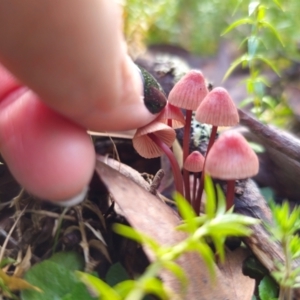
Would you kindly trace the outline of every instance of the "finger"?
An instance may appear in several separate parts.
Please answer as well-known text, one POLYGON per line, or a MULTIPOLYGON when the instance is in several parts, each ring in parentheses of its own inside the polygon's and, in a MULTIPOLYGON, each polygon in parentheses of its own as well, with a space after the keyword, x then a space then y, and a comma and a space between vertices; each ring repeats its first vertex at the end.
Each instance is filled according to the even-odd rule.
POLYGON ((38 197, 54 201, 65 201, 85 191, 93 172, 95 161, 95 156, 93 146, 89 137, 83 129, 67 120, 48 108, 37 98, 35 94, 28 90, 23 88, 19 88, 10 93, 6 93, 5 99, 0 99, 0 151, 5 161, 8 165, 12 173, 20 184, 28 191, 38 197))
POLYGON ((114 1, 104 0, 83 1, 79 0, 59 0, 27 1, 11 0, 0 2, 0 58, 4 65, 11 71, 23 82, 33 90, 52 108, 76 122, 92 130, 125 130, 139 127, 148 123, 155 118, 155 114, 151 113, 143 103, 141 78, 126 54, 126 49, 121 32, 121 13, 114 1))

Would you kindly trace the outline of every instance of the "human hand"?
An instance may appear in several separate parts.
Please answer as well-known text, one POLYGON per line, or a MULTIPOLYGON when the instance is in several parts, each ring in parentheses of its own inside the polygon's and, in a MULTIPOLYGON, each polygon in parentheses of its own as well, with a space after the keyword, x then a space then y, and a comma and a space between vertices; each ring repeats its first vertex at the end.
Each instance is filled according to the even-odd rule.
POLYGON ((95 154, 90 138, 86 133, 86 129, 98 131, 131 129, 140 127, 152 121, 157 116, 148 110, 144 104, 140 74, 126 54, 126 49, 121 32, 121 18, 119 9, 112 1, 106 0, 83 1, 79 0, 61 0, 28 1, 11 0, 0 2, 0 61, 4 65, 0 67, 0 151, 15 178, 31 193, 41 198, 59 202, 68 200, 79 201, 84 196, 93 172, 95 161, 95 154))

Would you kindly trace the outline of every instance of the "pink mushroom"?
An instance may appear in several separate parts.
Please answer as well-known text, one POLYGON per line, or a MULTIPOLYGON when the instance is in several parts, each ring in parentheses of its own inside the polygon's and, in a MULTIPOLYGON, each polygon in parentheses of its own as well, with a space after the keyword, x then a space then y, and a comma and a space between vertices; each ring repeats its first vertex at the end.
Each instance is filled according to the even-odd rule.
POLYGON ((215 142, 206 158, 205 170, 210 176, 221 179, 227 180, 227 192, 226 196, 227 206, 228 210, 233 205, 234 199, 234 192, 235 180, 248 178, 257 174, 259 170, 259 163, 258 158, 243 136, 236 132, 228 131, 221 135, 221 137, 215 142))

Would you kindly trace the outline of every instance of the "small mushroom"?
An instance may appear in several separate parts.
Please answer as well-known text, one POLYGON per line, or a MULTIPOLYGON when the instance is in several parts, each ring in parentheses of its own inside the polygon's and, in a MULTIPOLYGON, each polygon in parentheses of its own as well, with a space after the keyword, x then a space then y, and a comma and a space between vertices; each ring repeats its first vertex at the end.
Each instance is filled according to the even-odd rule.
POLYGON ((148 158, 152 158, 161 156, 162 154, 166 154, 170 162, 173 172, 174 180, 176 189, 179 193, 183 195, 183 187, 182 178, 179 166, 177 161, 173 153, 170 149, 175 139, 176 135, 175 131, 170 127, 163 123, 155 121, 137 130, 133 138, 133 146, 138 153, 143 157, 148 158))
POLYGON ((151 158, 160 157, 164 152, 153 140, 149 135, 150 134, 154 135, 168 147, 171 147, 175 139, 176 135, 175 131, 171 128, 165 124, 155 121, 154 121, 149 124, 145 126, 138 129, 135 134, 133 138, 133 145, 135 149, 142 157, 147 158, 151 158))
POLYGON ((196 203, 196 193, 197 181, 198 177, 197 175, 198 173, 203 171, 204 163, 204 158, 202 154, 198 151, 192 151, 194 152, 190 153, 184 163, 184 169, 190 172, 194 173, 193 190, 193 198, 192 196, 193 202, 193 206, 197 214, 199 214, 198 208, 199 204, 196 203))

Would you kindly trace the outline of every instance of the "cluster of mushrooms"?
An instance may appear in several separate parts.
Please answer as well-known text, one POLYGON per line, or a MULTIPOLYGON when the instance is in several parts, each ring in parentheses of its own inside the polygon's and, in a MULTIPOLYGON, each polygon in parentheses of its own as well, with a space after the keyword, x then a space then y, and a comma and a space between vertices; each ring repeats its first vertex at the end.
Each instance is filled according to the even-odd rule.
POLYGON ((184 196, 191 204, 197 214, 199 214, 204 184, 204 174, 210 175, 211 177, 227 181, 226 201, 228 210, 233 205, 234 197, 235 180, 248 178, 257 174, 259 167, 258 158, 243 136, 235 131, 225 131, 216 141, 217 126, 236 126, 239 122, 239 115, 236 107, 228 92, 223 87, 217 87, 209 91, 203 74, 196 70, 191 70, 174 86, 169 95, 167 105, 155 121, 137 130, 133 140, 133 146, 140 155, 146 158, 153 158, 166 154, 172 167, 176 191, 184 196), (189 152, 189 144, 192 114, 195 110, 195 118, 198 122, 213 125, 205 157, 198 151, 189 152), (183 175, 171 148, 176 137, 175 128, 184 127, 183 148, 183 175), (190 172, 194 173, 193 189, 191 194, 190 172), (185 117, 181 109, 186 109, 185 117))

